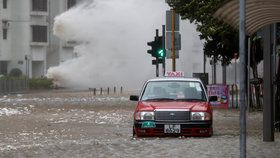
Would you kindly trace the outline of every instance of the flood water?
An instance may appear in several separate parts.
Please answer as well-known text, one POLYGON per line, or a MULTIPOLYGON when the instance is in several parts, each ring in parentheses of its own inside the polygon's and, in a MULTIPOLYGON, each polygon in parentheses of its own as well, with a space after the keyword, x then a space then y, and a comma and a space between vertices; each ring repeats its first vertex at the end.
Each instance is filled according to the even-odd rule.
MULTIPOLYGON (((188 138, 182 137, 152 138, 132 138, 132 114, 136 103, 128 100, 128 95, 102 95, 93 96, 92 92, 82 91, 77 92, 61 91, 46 92, 1 96, 0 101, 0 157, 89 157, 125 157, 129 158, 134 157, 138 158, 168 157, 239 157, 239 111, 231 109, 229 110, 214 110, 214 133, 213 137, 207 138, 188 138)), ((248 114, 247 125, 248 129, 247 144, 247 157, 264 157, 275 158, 280 156, 280 133, 275 133, 275 142, 262 142, 262 112, 253 112, 248 114)))

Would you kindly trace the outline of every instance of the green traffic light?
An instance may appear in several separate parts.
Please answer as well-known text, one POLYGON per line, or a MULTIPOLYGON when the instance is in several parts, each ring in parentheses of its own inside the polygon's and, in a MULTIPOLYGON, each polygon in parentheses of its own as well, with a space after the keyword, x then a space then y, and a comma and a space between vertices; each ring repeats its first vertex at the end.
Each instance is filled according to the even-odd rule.
POLYGON ((164 50, 162 49, 158 51, 158 56, 160 57, 164 57, 164 50))

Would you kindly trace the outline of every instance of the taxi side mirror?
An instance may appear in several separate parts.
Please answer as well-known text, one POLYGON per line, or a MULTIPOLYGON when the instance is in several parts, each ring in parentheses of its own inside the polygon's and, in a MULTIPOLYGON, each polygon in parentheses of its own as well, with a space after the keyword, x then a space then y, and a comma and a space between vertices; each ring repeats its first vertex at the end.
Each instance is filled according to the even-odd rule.
POLYGON ((138 101, 139 100, 139 96, 133 95, 131 95, 130 98, 131 101, 138 101))
POLYGON ((214 102, 218 100, 217 96, 210 96, 209 98, 209 102, 214 102))

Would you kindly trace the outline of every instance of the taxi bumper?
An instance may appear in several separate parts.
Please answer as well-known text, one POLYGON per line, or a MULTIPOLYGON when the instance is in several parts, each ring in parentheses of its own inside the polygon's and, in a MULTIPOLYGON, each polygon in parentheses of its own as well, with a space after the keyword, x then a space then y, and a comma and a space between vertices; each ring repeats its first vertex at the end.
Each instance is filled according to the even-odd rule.
POLYGON ((181 123, 179 122, 159 122, 153 121, 153 122, 155 126, 150 128, 148 127, 144 127, 142 126, 145 121, 134 121, 134 127, 133 129, 136 136, 142 136, 146 137, 153 136, 177 136, 196 137, 201 137, 205 136, 207 137, 212 136, 213 132, 212 123, 212 121, 193 121, 181 123), (180 130, 179 133, 166 133, 165 129, 165 125, 175 125, 180 126, 180 130))

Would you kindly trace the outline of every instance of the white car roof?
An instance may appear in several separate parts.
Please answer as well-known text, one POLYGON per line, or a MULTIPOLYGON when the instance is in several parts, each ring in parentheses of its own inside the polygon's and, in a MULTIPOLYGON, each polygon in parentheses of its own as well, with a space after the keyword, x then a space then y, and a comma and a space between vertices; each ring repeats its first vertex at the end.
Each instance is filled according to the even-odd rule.
POLYGON ((150 79, 146 82, 155 81, 192 81, 201 82, 201 80, 197 78, 190 78, 176 77, 162 77, 158 78, 150 79))

